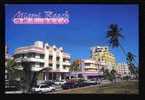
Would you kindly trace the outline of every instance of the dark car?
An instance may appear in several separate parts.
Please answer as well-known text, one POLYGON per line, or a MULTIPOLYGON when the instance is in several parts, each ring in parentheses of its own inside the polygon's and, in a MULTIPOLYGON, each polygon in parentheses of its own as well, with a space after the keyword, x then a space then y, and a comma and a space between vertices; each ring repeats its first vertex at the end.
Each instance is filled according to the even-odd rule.
POLYGON ((52 81, 46 81, 42 84, 46 84, 50 86, 51 86, 56 84, 52 81))
POLYGON ((78 83, 74 82, 69 82, 67 83, 66 83, 62 85, 62 89, 66 89, 77 88, 78 87, 78 83))
POLYGON ((79 86, 77 87, 83 87, 91 85, 86 81, 84 80, 80 80, 82 81, 78 81, 77 85, 79 86))

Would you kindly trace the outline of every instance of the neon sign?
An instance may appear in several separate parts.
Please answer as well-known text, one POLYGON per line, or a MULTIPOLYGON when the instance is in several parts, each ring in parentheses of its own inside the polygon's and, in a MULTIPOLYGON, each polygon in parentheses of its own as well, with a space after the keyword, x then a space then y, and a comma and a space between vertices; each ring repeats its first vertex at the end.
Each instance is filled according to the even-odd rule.
POLYGON ((69 15, 68 11, 66 11, 63 13, 56 13, 52 11, 47 11, 36 13, 30 13, 19 11, 14 15, 14 17, 12 19, 13 23, 16 24, 68 24, 70 22, 69 19, 69 15))

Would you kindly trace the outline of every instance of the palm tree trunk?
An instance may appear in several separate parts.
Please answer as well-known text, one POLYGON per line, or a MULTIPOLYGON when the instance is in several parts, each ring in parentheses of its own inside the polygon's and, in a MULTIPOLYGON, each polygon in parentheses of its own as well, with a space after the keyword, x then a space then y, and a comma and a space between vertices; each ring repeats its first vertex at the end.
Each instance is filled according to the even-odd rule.
POLYGON ((37 80, 38 72, 33 72, 32 75, 33 73, 32 78, 30 81, 32 81, 30 83, 29 92, 31 92, 32 87, 36 84, 37 80))
POLYGON ((121 50, 125 56, 126 58, 126 54, 125 50, 121 44, 119 44, 119 46, 121 50))

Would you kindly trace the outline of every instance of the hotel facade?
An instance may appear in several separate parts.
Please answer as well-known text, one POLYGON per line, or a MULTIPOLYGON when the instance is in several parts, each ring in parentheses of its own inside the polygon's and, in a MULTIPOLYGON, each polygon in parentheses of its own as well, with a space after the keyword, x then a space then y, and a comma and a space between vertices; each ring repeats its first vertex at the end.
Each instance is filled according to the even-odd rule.
POLYGON ((35 41, 33 45, 22 47, 16 49, 14 54, 13 57, 15 58, 17 65, 19 69, 23 69, 22 66, 22 60, 25 59, 30 64, 32 72, 33 71, 39 71, 39 69, 46 68, 48 68, 48 70, 44 70, 40 75, 41 76, 40 80, 59 80, 64 79, 66 75, 69 71, 70 63, 70 54, 64 52, 63 48, 61 47, 56 47, 55 45, 51 46, 47 43, 43 43, 42 41, 35 41))
POLYGON ((97 47, 92 47, 91 50, 91 58, 96 61, 96 62, 100 67, 104 67, 104 68, 109 70, 110 72, 112 69, 116 69, 116 62, 115 57, 110 51, 108 46, 95 46, 97 47))
POLYGON ((124 63, 118 63, 117 66, 117 72, 121 77, 130 76, 131 75, 130 72, 128 64, 124 63))
POLYGON ((86 79, 96 78, 99 77, 103 77, 103 71, 101 70, 102 68, 107 69, 110 71, 113 69, 117 70, 115 69, 117 68, 116 65, 115 56, 110 52, 108 46, 95 46, 97 47, 93 47, 91 48, 91 52, 90 56, 91 55, 89 59, 82 59, 81 62, 81 71, 79 72, 72 72, 71 75, 77 77, 82 76, 86 79))

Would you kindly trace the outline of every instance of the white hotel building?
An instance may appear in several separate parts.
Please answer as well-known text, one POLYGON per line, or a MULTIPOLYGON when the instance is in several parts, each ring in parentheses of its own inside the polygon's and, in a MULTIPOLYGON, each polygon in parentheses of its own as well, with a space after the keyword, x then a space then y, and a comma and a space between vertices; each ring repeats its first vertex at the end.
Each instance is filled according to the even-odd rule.
POLYGON ((123 63, 118 63, 117 68, 118 75, 119 73, 121 76, 122 77, 130 75, 130 71, 128 65, 129 64, 123 63))
POLYGON ((32 71, 37 70, 39 70, 41 68, 49 68, 49 70, 44 70, 43 73, 41 73, 43 77, 43 80, 49 80, 47 79, 53 80, 57 79, 61 80, 61 79, 65 78, 66 74, 69 72, 70 60, 70 55, 67 53, 65 53, 62 47, 58 48, 55 45, 51 46, 47 43, 43 43, 42 41, 35 41, 33 45, 17 48, 14 54, 14 58, 16 58, 17 66, 18 64, 19 68, 23 68, 21 66, 22 59, 24 58, 30 63, 32 71))

